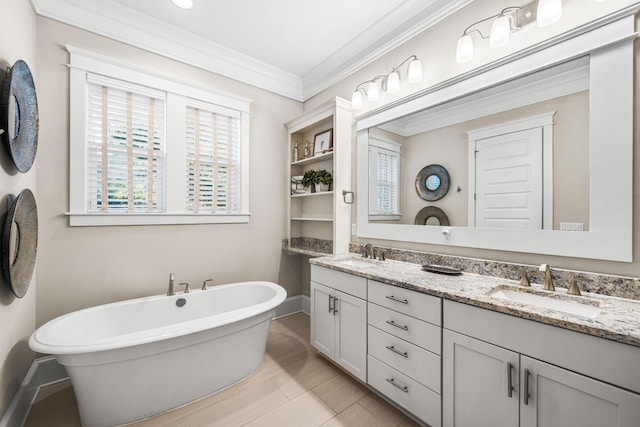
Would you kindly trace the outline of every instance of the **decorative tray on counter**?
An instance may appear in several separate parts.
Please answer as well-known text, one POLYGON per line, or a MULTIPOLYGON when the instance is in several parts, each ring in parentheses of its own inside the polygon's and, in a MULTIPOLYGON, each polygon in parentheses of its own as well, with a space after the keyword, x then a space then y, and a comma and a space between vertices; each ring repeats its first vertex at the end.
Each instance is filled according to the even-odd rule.
POLYGON ((423 271, 425 271, 439 274, 452 275, 458 275, 462 274, 462 270, 451 267, 440 265, 434 265, 426 264, 421 267, 423 271))

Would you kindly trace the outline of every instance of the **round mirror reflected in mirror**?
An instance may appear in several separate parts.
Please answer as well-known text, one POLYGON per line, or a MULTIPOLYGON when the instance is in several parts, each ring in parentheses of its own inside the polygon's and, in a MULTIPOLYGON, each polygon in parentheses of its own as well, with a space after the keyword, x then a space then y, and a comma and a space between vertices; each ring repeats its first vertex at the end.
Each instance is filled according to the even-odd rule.
POLYGON ((450 224, 449 219, 445 212, 441 209, 435 206, 428 206, 421 209, 417 214, 414 221, 414 225, 441 226, 449 226, 450 224))
POLYGON ((17 98, 13 95, 11 95, 9 100, 7 121, 8 123, 8 134, 11 139, 15 139, 19 133, 20 121, 20 111, 18 102, 17 98))
POLYGON ((440 221, 437 217, 431 216, 433 217, 428 217, 426 220, 425 225, 437 226, 441 225, 440 222, 440 221))
POLYGON ((415 184, 417 193, 422 199, 429 201, 435 201, 441 199, 448 192, 450 183, 450 178, 447 170, 443 166, 436 164, 431 164, 421 169, 417 175, 415 184))
POLYGON ((441 182, 440 178, 436 175, 430 175, 426 180, 426 188, 431 191, 433 191, 437 190, 440 186, 441 182))

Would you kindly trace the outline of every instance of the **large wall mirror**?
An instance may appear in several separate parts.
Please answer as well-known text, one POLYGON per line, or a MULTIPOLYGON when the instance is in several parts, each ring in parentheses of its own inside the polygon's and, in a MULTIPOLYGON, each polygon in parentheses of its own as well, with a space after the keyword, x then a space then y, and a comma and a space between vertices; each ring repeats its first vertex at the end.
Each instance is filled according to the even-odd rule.
POLYGON ((623 15, 611 16, 542 45, 452 80, 396 103, 357 117, 358 236, 363 237, 632 262, 633 88, 634 10, 623 15), (450 190, 440 200, 429 202, 416 193, 416 177, 430 164, 442 165, 448 171, 450 190), (449 226, 416 225, 416 219, 426 207, 438 208, 447 214, 449 226))

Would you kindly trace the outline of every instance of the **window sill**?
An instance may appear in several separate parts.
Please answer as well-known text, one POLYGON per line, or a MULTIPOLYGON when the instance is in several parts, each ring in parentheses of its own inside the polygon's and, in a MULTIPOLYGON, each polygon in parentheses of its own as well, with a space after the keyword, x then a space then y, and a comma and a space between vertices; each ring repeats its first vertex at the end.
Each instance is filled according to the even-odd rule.
POLYGON ((158 213, 154 214, 144 213, 78 213, 68 212, 64 214, 69 217, 69 226, 101 226, 146 225, 167 225, 190 224, 219 224, 248 223, 251 213, 227 214, 164 213, 158 213))
POLYGON ((369 218, 368 216, 369 221, 397 221, 401 219, 401 215, 399 214, 369 214, 369 218))

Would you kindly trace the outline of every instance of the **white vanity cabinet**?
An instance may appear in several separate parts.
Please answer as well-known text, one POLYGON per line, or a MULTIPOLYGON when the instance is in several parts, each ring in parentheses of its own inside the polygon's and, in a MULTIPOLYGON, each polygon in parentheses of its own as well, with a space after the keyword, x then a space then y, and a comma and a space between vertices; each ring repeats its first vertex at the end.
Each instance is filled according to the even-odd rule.
POLYGON ((524 427, 565 426, 598 427, 606 426, 633 427, 640 425, 640 374, 638 368, 640 349, 611 341, 445 300, 443 327, 443 423, 445 427, 486 426, 519 426, 524 427))
POLYGON ((321 267, 312 264, 311 269, 311 326, 310 337, 312 345, 319 351, 332 360, 361 381, 366 382, 367 305, 366 301, 367 279, 321 267))
POLYGON ((436 297, 374 281, 368 280, 368 384, 375 389, 431 426, 436 427, 441 426, 441 308, 442 300, 436 297))

